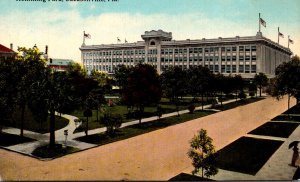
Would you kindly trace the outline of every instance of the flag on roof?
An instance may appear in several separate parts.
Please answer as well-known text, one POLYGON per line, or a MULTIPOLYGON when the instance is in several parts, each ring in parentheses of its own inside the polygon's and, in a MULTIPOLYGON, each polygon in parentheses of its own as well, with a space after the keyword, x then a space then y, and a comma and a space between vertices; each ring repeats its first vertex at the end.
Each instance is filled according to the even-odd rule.
POLYGON ((283 39, 284 37, 284 35, 280 32, 278 32, 278 36, 282 37, 283 39))
POLYGON ((266 26, 266 21, 264 21, 261 17, 260 19, 260 24, 264 26, 265 28, 266 26))
POLYGON ((90 34, 86 34, 84 31, 84 36, 85 38, 89 38, 90 40, 91 36, 90 34))

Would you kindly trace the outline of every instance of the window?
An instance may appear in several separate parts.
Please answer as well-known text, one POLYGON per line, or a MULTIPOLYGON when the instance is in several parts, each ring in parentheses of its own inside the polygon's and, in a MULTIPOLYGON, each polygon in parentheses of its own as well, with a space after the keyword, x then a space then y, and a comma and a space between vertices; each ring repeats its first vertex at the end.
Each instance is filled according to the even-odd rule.
POLYGON ((236 51, 236 47, 232 47, 232 50, 233 52, 236 51))
POLYGON ((150 44, 151 45, 155 45, 155 41, 151 41, 150 44))
POLYGON ((254 51, 256 51, 256 46, 251 46, 251 50, 254 51))
POLYGON ((229 51, 227 52, 231 51, 231 47, 226 47, 226 51, 229 51))
POLYGON ((250 51, 250 46, 246 46, 245 49, 245 51, 250 51))
POLYGON ((231 57, 229 56, 228 55, 226 60, 229 61, 231 60, 231 57))
POLYGON ((221 59, 223 61, 225 61, 225 56, 222 56, 221 59))
POLYGON ((256 61, 256 56, 252 56, 252 60, 253 62, 256 61))
POLYGON ((225 51, 225 47, 221 47, 221 51, 224 52, 225 51))
POLYGON ((217 72, 219 72, 219 65, 215 65, 214 67, 214 71, 217 72))
POLYGON ((239 46, 239 51, 244 51, 244 46, 239 46))
POLYGON ((231 65, 226 65, 226 73, 231 73, 231 65))
POLYGON ((250 65, 245 65, 245 73, 250 73, 250 65))
POLYGON ((221 65, 221 73, 225 73, 225 65, 221 65))
POLYGON ((236 65, 232 65, 232 73, 236 73, 236 65))
POLYGON ((250 56, 245 56, 245 60, 248 61, 250 60, 250 56))
POLYGON ((239 60, 243 60, 242 61, 244 60, 244 56, 239 56, 239 60))
POLYGON ((251 65, 251 73, 256 73, 256 65, 251 65))
POLYGON ((239 65, 239 73, 244 73, 244 66, 243 65, 239 65))
POLYGON ((236 56, 232 56, 232 61, 236 61, 236 56))

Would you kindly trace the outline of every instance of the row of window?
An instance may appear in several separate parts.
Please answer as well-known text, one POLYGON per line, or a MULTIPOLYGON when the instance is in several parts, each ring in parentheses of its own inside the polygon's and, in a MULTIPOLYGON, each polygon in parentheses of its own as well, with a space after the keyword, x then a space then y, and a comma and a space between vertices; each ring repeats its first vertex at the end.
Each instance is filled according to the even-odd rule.
MULTIPOLYGON (((91 56, 97 57, 102 56, 121 55, 143 55, 145 54, 145 50, 143 49, 136 49, 134 50, 124 50, 104 51, 100 51, 87 53, 83 53, 83 56, 86 57, 93 57, 91 56)), ((238 49, 236 48, 238 47, 239 51, 256 51, 256 46, 252 46, 249 45, 245 46, 238 46, 226 47, 221 47, 221 51, 224 52, 234 52, 238 49)), ((205 48, 197 47, 195 48, 189 48, 189 53, 202 53, 204 49, 205 54, 206 53, 218 52, 219 51, 219 47, 213 47, 205 48)), ((175 54, 186 54, 188 49, 186 48, 181 48, 183 49, 176 48, 174 51, 175 54)), ((173 50, 174 49, 161 49, 161 54, 173 54, 173 50)), ((157 49, 150 49, 148 53, 151 54, 157 54, 157 49)))
MULTIPOLYGON (((235 65, 221 65, 221 73, 256 73, 256 65, 239 65, 237 71, 237 66, 235 65)), ((209 68, 211 72, 218 73, 220 72, 219 67, 219 65, 205 65, 205 67, 209 68)), ((161 67, 162 69, 162 71, 164 71, 171 66, 166 65, 161 67)), ((183 69, 187 69, 187 65, 177 65, 183 69)))

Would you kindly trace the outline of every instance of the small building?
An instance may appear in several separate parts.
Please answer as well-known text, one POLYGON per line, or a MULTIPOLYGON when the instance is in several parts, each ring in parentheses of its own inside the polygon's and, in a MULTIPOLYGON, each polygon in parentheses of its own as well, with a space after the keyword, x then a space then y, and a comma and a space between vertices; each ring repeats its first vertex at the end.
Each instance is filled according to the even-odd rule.
POLYGON ((52 69, 56 71, 66 71, 67 68, 69 64, 74 62, 73 60, 69 59, 63 59, 49 58, 47 62, 47 66, 52 69))
POLYGON ((10 44, 10 48, 5 47, 4 45, 0 44, 0 60, 6 60, 10 58, 14 58, 17 54, 14 50, 13 52, 13 46, 14 45, 10 44))
POLYGON ((205 38, 193 40, 188 39, 184 40, 172 40, 172 33, 159 30, 146 31, 141 37, 144 40, 133 43, 129 43, 90 45, 83 44, 79 49, 81 50, 81 60, 88 73, 92 70, 103 71, 112 73, 117 65, 122 65, 133 66, 139 63, 146 63, 152 65, 157 69, 158 73, 162 73, 166 69, 171 66, 178 66, 183 69, 187 69, 193 66, 201 65, 210 69, 214 73, 221 73, 225 75, 231 74, 234 75, 238 74, 245 78, 253 78, 255 74, 260 72, 264 73, 269 77, 275 76, 275 68, 280 64, 284 62, 289 61, 292 54, 291 50, 263 36, 261 32, 257 32, 255 36, 236 37, 226 38, 205 39, 205 38))

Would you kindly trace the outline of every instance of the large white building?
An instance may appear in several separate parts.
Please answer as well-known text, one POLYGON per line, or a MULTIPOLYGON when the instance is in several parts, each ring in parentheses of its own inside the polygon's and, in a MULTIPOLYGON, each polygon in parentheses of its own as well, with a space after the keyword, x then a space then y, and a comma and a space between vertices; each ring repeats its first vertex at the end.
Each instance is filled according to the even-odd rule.
POLYGON ((270 77, 274 76, 276 67, 283 62, 289 61, 292 54, 291 50, 278 44, 263 36, 259 31, 256 36, 224 38, 220 37, 216 39, 202 39, 192 40, 188 39, 184 40, 172 40, 172 33, 160 30, 156 31, 147 31, 141 36, 143 40, 135 43, 106 44, 96 45, 86 45, 84 44, 80 47, 82 63, 88 71, 95 70, 113 73, 115 66, 122 64, 132 66, 140 62, 154 65, 159 73, 163 72, 167 68, 171 66, 179 66, 186 70, 192 66, 201 65, 207 67, 214 73, 231 74, 239 74, 245 78, 252 78, 257 73, 262 72, 270 77))

